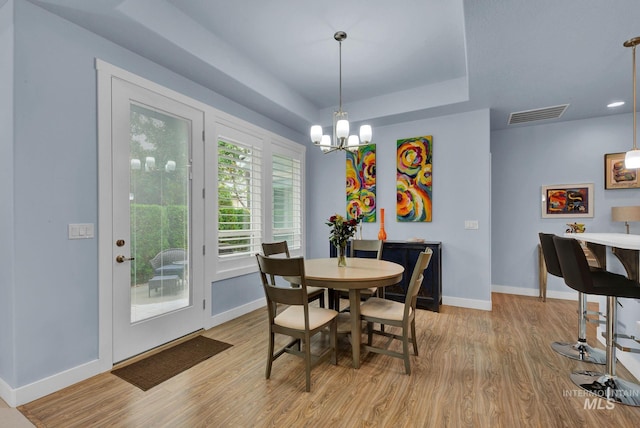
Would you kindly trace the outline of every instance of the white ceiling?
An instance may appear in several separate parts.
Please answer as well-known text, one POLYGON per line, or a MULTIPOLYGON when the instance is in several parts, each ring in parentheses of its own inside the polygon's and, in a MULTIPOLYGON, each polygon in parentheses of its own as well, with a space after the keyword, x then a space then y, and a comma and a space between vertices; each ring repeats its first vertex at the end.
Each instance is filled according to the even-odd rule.
POLYGON ((622 47, 623 41, 640 35, 640 0, 320 0, 28 0, 122 46, 296 130, 306 133, 309 125, 319 121, 327 124, 338 103, 338 45, 332 34, 341 29, 349 35, 342 44, 343 104, 353 121, 382 125, 485 108, 490 108, 492 130, 524 125, 507 125, 509 113, 570 103, 562 118, 545 121, 570 120, 632 112, 631 49, 622 47), (625 100, 626 105, 614 111, 605 106, 614 100, 625 100))

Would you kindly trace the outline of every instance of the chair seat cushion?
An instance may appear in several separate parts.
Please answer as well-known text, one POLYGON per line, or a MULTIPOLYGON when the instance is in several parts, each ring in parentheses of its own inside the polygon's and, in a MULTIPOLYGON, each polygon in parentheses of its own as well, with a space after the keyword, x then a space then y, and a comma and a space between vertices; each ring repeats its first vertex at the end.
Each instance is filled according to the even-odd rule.
POLYGON ((591 271, 591 277, 593 282, 594 288, 589 294, 630 298, 640 298, 640 287, 637 282, 627 278, 625 276, 604 270, 591 271))
POLYGON ((400 321, 403 319, 404 309, 404 303, 373 297, 361 304, 361 315, 367 317, 379 318, 391 320, 400 321))
MULTIPOLYGON (((275 317, 274 322, 276 324, 283 327, 299 330, 305 330, 304 315, 304 310, 303 306, 290 306, 275 317)), ((309 306, 309 328, 314 329, 330 321, 338 315, 337 311, 329 309, 313 307, 309 306)))

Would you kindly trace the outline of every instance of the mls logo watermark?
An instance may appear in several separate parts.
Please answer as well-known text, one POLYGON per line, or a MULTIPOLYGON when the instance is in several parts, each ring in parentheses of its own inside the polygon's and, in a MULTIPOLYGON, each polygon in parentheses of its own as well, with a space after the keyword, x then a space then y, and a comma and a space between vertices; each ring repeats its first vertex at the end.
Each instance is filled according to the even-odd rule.
POLYGON ((607 400, 606 391, 599 391, 596 393, 588 392, 584 390, 563 390, 563 397, 577 397, 584 398, 584 410, 611 410, 615 408, 615 402, 607 400))
POLYGON ((615 408, 615 403, 598 397, 588 398, 590 397, 585 397, 584 402, 584 410, 611 410, 615 408))

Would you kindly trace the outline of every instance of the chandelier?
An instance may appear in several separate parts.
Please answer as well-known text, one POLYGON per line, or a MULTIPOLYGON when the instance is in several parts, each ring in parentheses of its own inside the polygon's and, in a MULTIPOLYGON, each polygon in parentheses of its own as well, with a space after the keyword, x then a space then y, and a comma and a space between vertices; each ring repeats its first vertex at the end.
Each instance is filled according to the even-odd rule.
POLYGON ((347 150, 354 151, 361 147, 369 144, 372 137, 372 130, 370 125, 361 125, 359 135, 349 135, 349 124, 347 112, 342 110, 342 56, 341 49, 342 41, 347 38, 347 34, 343 31, 339 31, 334 34, 334 39, 339 42, 339 105, 338 110, 333 113, 333 138, 323 133, 323 128, 319 125, 313 125, 310 130, 311 141, 322 150, 326 154, 338 150, 347 150))
POLYGON ((637 128, 636 125, 636 53, 636 47, 640 42, 640 37, 635 37, 623 43, 623 47, 632 47, 632 58, 633 64, 632 68, 633 78, 633 146, 632 150, 626 152, 625 159, 625 168, 629 169, 640 168, 640 149, 637 148, 636 141, 637 128))

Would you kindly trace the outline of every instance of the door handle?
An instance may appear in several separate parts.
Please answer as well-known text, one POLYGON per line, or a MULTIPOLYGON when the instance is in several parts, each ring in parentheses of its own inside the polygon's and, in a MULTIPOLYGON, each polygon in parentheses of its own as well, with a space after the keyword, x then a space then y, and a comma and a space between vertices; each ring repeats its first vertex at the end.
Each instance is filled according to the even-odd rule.
POLYGON ((123 255, 119 255, 117 256, 116 257, 116 262, 118 263, 122 263, 126 261, 132 261, 136 259, 133 257, 128 258, 123 255))

